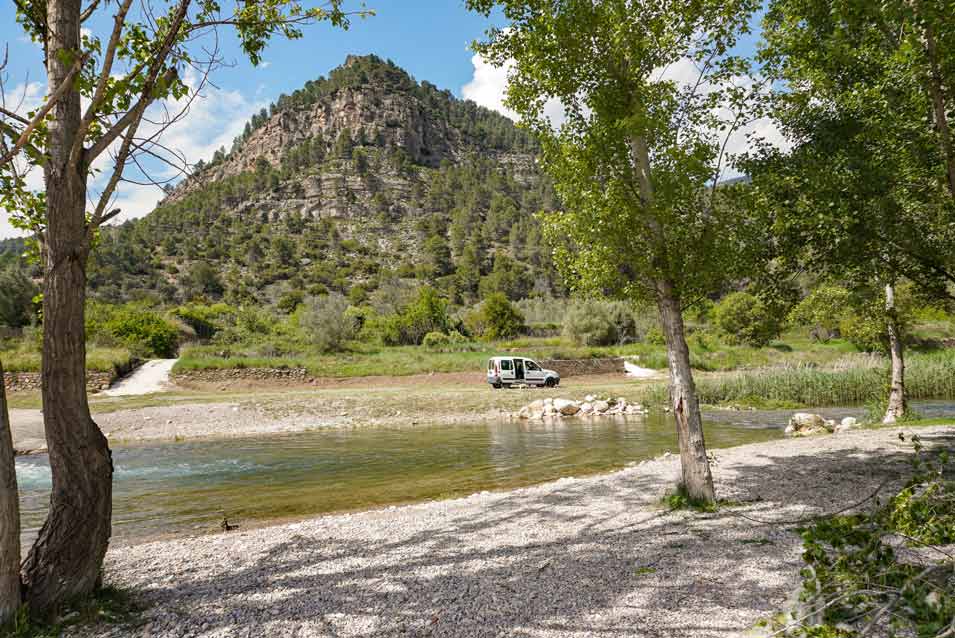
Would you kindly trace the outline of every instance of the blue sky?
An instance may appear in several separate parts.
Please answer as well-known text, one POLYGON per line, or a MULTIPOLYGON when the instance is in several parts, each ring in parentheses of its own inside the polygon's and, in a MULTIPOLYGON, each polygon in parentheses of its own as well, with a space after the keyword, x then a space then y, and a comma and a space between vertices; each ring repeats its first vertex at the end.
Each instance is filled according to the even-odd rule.
MULTIPOLYGON (((468 48, 495 20, 465 10, 464 0, 365 0, 365 4, 377 14, 366 19, 354 19, 348 32, 323 24, 306 27, 304 39, 288 41, 277 37, 268 48, 258 69, 248 62, 226 29, 221 43, 224 59, 234 66, 220 69, 213 78, 216 87, 209 87, 191 109, 188 117, 167 138, 172 145, 182 150, 191 162, 208 158, 221 145, 229 147, 249 116, 284 93, 290 92, 342 63, 348 53, 364 54, 373 53, 396 62, 419 80, 426 80, 486 106, 500 110, 505 73, 481 63, 468 48)), ((44 92, 40 48, 27 40, 14 19, 13 2, 0 4, 0 46, 9 45, 9 60, 5 81, 8 103, 26 95, 27 101, 39 99, 44 92)), ((116 205, 125 211, 120 219, 140 216, 150 211, 162 194, 155 187, 122 185, 116 205)), ((113 10, 101 11, 97 21, 88 25, 105 40, 113 10)), ((14 234, 4 212, 0 209, 0 238, 14 234)), ((39 189, 40 175, 33 175, 31 180, 39 189)), ((752 50, 752 38, 741 49, 752 50)), ((350 8, 360 8, 358 0, 350 8)))

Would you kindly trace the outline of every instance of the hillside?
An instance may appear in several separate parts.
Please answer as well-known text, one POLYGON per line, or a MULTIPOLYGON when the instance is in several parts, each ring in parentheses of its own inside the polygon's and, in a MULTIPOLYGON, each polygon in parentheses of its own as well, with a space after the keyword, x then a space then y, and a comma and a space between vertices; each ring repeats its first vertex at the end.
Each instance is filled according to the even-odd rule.
POLYGON ((457 303, 470 303, 489 291, 502 291, 517 299, 536 291, 553 294, 558 284, 534 213, 556 207, 554 195, 535 165, 535 141, 505 117, 414 79, 392 63, 376 57, 351 57, 327 77, 311 82, 252 118, 230 150, 220 149, 209 164, 201 165, 148 216, 104 231, 89 271, 91 296, 112 302, 149 296, 176 302, 198 297, 235 302, 271 303, 291 290, 315 295, 335 289, 358 300, 384 282, 420 280, 441 288, 457 303))

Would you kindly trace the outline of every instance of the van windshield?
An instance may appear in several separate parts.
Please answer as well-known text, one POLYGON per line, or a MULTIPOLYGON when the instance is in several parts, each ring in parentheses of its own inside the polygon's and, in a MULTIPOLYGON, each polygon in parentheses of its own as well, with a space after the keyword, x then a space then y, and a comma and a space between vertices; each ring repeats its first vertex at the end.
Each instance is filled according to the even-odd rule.
POLYGON ((525 360, 525 366, 528 370, 532 370, 539 371, 540 367, 534 362, 530 360, 525 360))

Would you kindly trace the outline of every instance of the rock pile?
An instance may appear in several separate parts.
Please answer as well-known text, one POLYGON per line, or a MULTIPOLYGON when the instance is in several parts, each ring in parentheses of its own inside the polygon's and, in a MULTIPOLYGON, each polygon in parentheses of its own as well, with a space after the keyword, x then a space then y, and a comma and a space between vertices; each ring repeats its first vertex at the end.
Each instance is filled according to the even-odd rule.
POLYGON ((610 415, 642 415, 648 412, 641 404, 630 403, 624 398, 599 398, 589 395, 581 401, 557 398, 548 398, 536 400, 530 404, 520 409, 517 415, 520 419, 535 420, 550 418, 575 417, 590 417, 610 415))
POLYGON ((785 430, 785 435, 792 437, 801 437, 819 434, 830 434, 855 429, 858 425, 857 419, 850 417, 843 418, 840 423, 830 419, 826 419, 820 415, 807 413, 796 413, 791 418, 785 430))

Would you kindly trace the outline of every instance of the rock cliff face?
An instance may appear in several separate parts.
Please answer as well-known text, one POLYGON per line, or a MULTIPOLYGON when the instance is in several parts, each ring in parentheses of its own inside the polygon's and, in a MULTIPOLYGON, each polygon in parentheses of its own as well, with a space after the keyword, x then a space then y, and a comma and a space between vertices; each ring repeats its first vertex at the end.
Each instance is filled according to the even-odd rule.
POLYGON ((386 281, 413 279, 440 287, 459 303, 470 303, 490 291, 501 291, 516 299, 533 291, 553 293, 556 279, 534 214, 557 207, 552 191, 535 164, 536 142, 507 118, 413 78, 392 63, 370 56, 348 58, 345 64, 256 114, 230 149, 220 149, 209 164, 201 164, 149 216, 103 234, 90 279, 93 295, 116 301, 158 292, 163 298, 271 302, 291 290, 317 295, 333 289, 350 294, 356 286, 369 293, 386 281))

